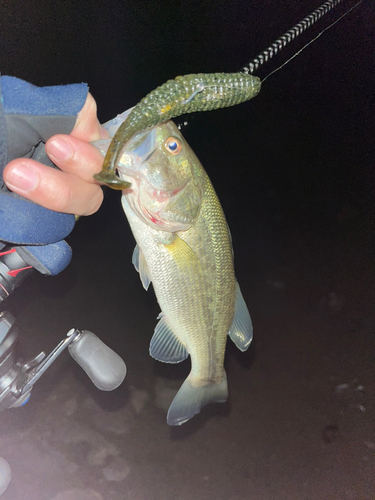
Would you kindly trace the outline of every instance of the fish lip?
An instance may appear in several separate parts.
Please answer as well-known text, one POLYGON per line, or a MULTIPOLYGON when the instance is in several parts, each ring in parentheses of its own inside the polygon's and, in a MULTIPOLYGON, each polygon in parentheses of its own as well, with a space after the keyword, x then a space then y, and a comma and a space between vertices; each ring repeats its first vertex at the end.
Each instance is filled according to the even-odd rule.
MULTIPOLYGON (((139 185, 143 182, 142 188, 146 193, 159 192, 163 194, 163 199, 168 197, 170 201, 174 199, 180 192, 186 188, 190 181, 188 180, 173 190, 169 190, 161 189, 156 186, 147 180, 143 173, 128 166, 123 166, 119 165, 118 170, 121 175, 121 179, 127 181, 131 183, 136 181, 138 189, 142 187, 139 185)), ((148 156, 144 161, 148 159, 153 155, 156 150, 156 147, 148 156)), ((151 195, 152 198, 158 198, 157 194, 153 194, 155 195, 151 195)), ((157 200, 161 202, 163 200, 157 200)))
POLYGON ((189 182, 188 180, 187 182, 171 191, 158 189, 150 183, 148 184, 153 187, 152 188, 157 190, 158 191, 165 193, 169 198, 171 200, 177 196, 187 185, 189 182))

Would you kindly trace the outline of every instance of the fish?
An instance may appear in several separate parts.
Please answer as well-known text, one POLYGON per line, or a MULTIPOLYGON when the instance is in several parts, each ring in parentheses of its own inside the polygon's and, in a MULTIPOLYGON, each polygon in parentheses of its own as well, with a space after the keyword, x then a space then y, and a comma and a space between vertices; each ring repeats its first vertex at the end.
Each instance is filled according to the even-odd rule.
POLYGON ((224 357, 228 334, 241 351, 247 350, 252 340, 253 330, 250 315, 235 276, 231 236, 223 210, 210 180, 200 162, 174 123, 169 121, 135 135, 128 142, 117 165, 120 180, 130 183, 131 187, 122 191, 122 205, 136 242, 132 260, 145 290, 152 283, 161 311, 150 344, 149 352, 154 359, 167 363, 180 363, 190 356, 191 370, 171 404, 167 416, 167 423, 172 426, 178 426, 188 421, 206 405, 212 402, 225 402, 228 396, 227 379, 224 367, 224 357))
POLYGON ((131 111, 124 122, 120 126, 114 135, 105 157, 101 172, 94 175, 95 179, 114 189, 121 190, 129 187, 129 183, 119 178, 116 174, 117 164, 124 146, 134 135, 152 126, 162 123, 180 115, 197 111, 206 111, 236 105, 255 97, 260 92, 261 82, 259 78, 244 72, 235 73, 191 74, 177 77, 164 83, 145 96, 131 111))

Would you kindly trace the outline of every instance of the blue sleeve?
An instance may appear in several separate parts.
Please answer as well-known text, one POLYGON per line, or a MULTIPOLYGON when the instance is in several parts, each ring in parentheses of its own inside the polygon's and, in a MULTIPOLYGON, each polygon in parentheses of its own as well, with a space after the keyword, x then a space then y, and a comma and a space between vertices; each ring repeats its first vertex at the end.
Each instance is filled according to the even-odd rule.
POLYGON ((82 109, 86 99, 88 91, 88 87, 85 83, 67 85, 40 87, 35 86, 27 82, 12 76, 1 76, 1 84, 3 96, 3 105, 5 114, 24 114, 38 116, 56 116, 60 115, 67 116, 76 116, 78 112, 82 109))
POLYGON ((28 157, 56 168, 49 159, 45 152, 44 145, 48 138, 58 133, 70 133, 74 126, 77 114, 82 108, 86 100, 88 89, 87 84, 77 84, 47 87, 38 87, 17 78, 8 76, 0 76, 0 242, 22 245, 43 245, 58 242, 68 235, 74 227, 75 219, 73 215, 53 212, 31 202, 9 191, 3 182, 2 175, 3 169, 9 161, 18 157, 28 157))

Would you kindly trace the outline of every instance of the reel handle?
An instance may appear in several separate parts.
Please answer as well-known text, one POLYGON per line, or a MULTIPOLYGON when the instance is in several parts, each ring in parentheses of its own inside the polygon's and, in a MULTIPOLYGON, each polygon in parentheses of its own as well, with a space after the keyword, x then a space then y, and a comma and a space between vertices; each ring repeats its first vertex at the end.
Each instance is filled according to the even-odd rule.
POLYGON ((124 380, 126 373, 126 366, 121 357, 103 342, 92 332, 84 330, 79 337, 68 346, 69 351, 74 360, 80 365, 97 388, 104 391, 110 391, 116 389, 124 380))

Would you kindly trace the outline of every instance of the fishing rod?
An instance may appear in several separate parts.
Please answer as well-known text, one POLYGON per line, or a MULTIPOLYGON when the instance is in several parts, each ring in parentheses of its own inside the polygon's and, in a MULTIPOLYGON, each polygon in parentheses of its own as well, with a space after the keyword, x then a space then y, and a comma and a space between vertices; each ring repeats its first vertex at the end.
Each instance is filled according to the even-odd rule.
MULTIPOLYGON (((273 57, 282 49, 314 24, 322 17, 343 1, 341 0, 329 0, 318 8, 274 41, 269 47, 262 51, 259 55, 252 59, 248 65, 243 68, 243 72, 247 74, 252 74, 262 65, 267 62, 273 57)), ((332 23, 321 31, 321 32, 306 44, 285 62, 266 76, 262 81, 262 83, 270 76, 279 70, 287 64, 321 36, 326 31, 332 27, 364 1, 360 0, 359 1, 332 23)))

